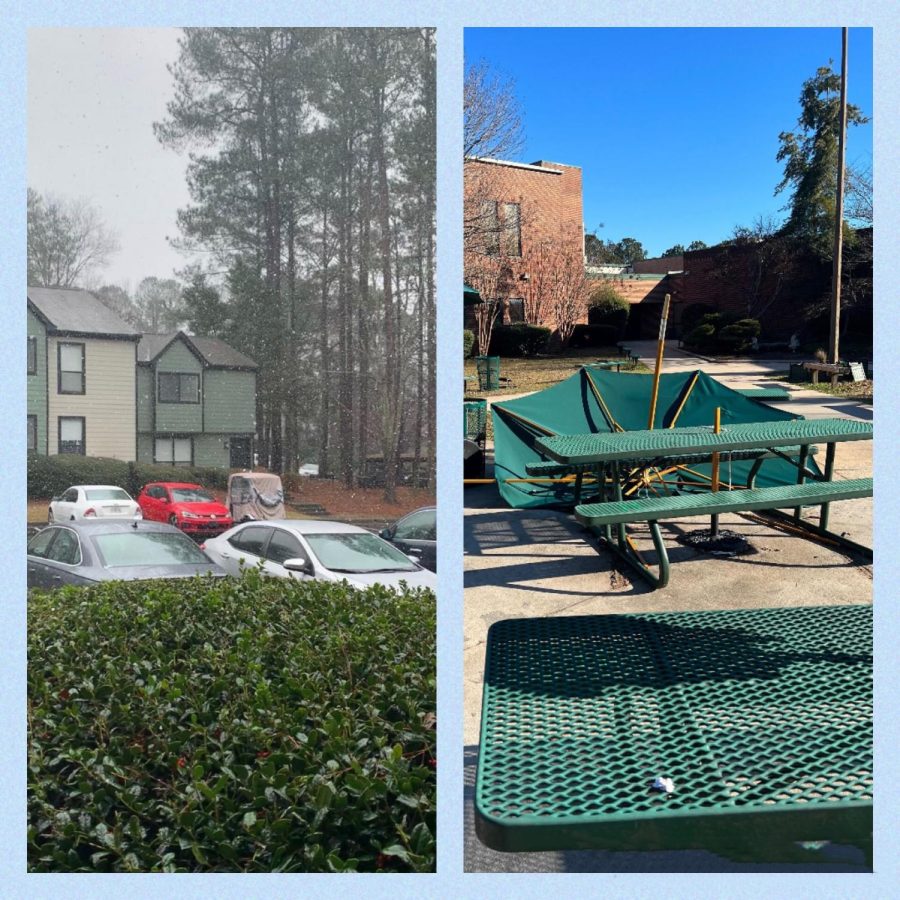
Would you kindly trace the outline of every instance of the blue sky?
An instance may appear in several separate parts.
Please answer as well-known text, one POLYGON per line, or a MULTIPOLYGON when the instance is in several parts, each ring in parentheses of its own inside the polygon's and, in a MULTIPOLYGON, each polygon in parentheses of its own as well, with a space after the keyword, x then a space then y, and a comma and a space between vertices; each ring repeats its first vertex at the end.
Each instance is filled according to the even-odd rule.
MULTIPOLYGON (((583 167, 585 228, 604 240, 639 239, 649 255, 658 255, 674 244, 700 239, 711 245, 729 237, 735 225, 749 225, 759 216, 785 217, 786 192, 773 196, 784 167, 776 161, 779 133, 796 129, 802 83, 832 59, 834 71, 840 71, 841 28, 643 28, 621 29, 559 28, 465 29, 466 64, 484 60, 499 74, 513 79, 524 114, 525 148, 520 161, 551 160, 583 167)), ((848 100, 872 116, 872 29, 849 29, 848 100)), ((848 130, 847 163, 872 165, 872 122, 848 130)))

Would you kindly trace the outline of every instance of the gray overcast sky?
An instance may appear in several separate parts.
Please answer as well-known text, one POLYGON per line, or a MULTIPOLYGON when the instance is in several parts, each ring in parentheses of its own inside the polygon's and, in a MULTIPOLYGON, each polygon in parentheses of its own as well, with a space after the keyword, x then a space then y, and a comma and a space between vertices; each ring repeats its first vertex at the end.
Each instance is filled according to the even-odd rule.
POLYGON ((119 284, 133 290, 144 276, 169 277, 188 260, 169 246, 166 237, 177 237, 176 212, 189 201, 185 180, 186 156, 161 147, 154 136, 151 125, 165 115, 165 105, 173 94, 173 81, 165 67, 178 57, 178 29, 97 29, 30 29, 28 49, 28 184, 42 193, 88 198, 100 211, 106 224, 117 233, 121 247, 101 277, 103 282, 119 284))

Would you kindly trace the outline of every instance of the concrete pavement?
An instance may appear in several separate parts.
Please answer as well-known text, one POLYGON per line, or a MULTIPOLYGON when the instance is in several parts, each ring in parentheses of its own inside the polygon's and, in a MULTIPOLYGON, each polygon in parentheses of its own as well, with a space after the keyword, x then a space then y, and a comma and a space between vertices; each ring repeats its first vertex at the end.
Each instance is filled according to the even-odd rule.
MULTIPOLYGON (((605 551, 598 552, 589 536, 568 514, 547 510, 512 510, 503 503, 494 485, 465 488, 464 736, 469 764, 474 767, 477 751, 486 632, 491 623, 505 618, 871 602, 872 568, 838 551, 778 529, 750 515, 722 515, 720 526, 745 536, 755 552, 734 558, 718 558, 676 543, 677 535, 710 526, 708 515, 663 524, 672 566, 671 582, 665 589, 655 591, 605 551)), ((761 871, 760 867, 736 867, 709 854, 523 854, 514 863, 510 855, 494 853, 480 844, 471 829, 471 796, 467 803, 466 868, 475 871, 563 870, 648 871, 761 871)), ((667 346, 664 372, 700 368, 729 386, 738 388, 778 384, 761 376, 788 368, 788 360, 709 362, 667 346)), ((794 390, 790 401, 776 405, 809 418, 832 417, 872 418, 871 407, 807 390, 794 390)), ((866 546, 872 545, 872 500, 868 499, 832 504, 830 528, 866 546)), ((872 441, 838 444, 835 478, 864 477, 872 474, 872 441)), ((656 343, 633 344, 647 365, 654 365, 656 343)), ((635 528, 639 549, 653 552, 645 527, 635 528)), ((851 853, 850 871, 863 871, 861 864, 851 853)), ((723 462, 722 478, 727 481, 727 465, 723 462)))

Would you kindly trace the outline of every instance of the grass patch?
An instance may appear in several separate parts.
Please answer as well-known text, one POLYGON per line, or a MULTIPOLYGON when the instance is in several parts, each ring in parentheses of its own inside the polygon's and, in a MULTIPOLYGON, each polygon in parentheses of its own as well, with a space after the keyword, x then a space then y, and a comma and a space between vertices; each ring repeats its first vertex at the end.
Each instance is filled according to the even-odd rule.
MULTIPOLYGON (((874 383, 872 379, 857 382, 849 381, 840 381, 833 386, 825 375, 817 384, 811 381, 790 383, 792 388, 811 390, 828 395, 848 399, 852 399, 862 403, 872 404, 874 400, 874 383)), ((773 380, 787 382, 789 377, 789 372, 785 370, 772 372, 759 377, 764 380, 773 380)))
MULTIPOLYGON (((478 391, 476 363, 474 359, 465 359, 465 374, 475 376, 475 382, 469 382, 469 393, 473 396, 482 396, 495 399, 510 395, 517 395, 542 390, 574 374, 581 366, 607 360, 616 361, 623 360, 618 348, 599 348, 593 352, 582 349, 567 350, 555 355, 528 357, 505 357, 501 359, 500 371, 501 377, 510 378, 510 383, 495 391, 478 391)), ((642 363, 631 369, 629 360, 625 360, 621 371, 631 373, 645 373, 649 371, 642 363)))

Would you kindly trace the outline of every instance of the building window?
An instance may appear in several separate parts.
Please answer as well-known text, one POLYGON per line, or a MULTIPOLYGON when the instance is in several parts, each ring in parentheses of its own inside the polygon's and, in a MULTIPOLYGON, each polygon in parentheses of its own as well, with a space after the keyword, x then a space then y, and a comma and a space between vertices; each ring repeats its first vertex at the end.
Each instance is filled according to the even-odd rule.
POLYGON ((159 403, 175 403, 196 404, 200 402, 200 378, 198 374, 161 372, 158 375, 158 390, 157 395, 159 403))
POLYGON ((58 454, 66 454, 85 455, 85 417, 58 417, 58 454))
POLYGON ((33 375, 37 374, 37 337, 28 337, 27 342, 27 375, 33 375))
POLYGON ((520 205, 516 203, 503 203, 503 228, 504 254, 511 257, 521 257, 521 226, 520 205))
POLYGON ((85 394, 85 345, 81 343, 58 343, 58 394, 85 394))
POLYGON ((494 201, 488 200, 482 202, 482 213, 481 218, 485 241, 485 253, 488 255, 499 255, 500 249, 500 231, 498 215, 498 204, 494 201))
POLYGON ((521 298, 508 298, 506 310, 508 324, 525 323, 524 308, 524 300, 521 298))
POLYGON ((155 441, 154 462, 178 466, 192 466, 192 437, 183 437, 167 436, 165 437, 157 437, 155 441))
POLYGON ((27 450, 32 452, 37 450, 37 415, 27 415, 27 450))

